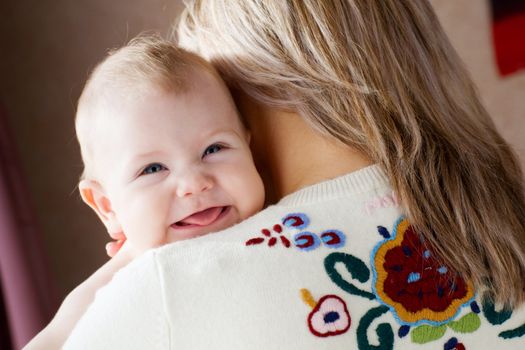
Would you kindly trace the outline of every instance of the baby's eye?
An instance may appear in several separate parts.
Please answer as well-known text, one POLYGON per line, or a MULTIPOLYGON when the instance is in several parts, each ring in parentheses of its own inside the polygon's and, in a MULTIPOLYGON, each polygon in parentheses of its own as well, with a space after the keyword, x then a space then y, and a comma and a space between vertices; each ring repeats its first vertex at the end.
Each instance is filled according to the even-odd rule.
POLYGON ((213 145, 208 146, 204 152, 203 155, 203 157, 205 157, 211 154, 219 152, 220 150, 224 148, 225 147, 219 144, 211 144, 213 145))
POLYGON ((152 163, 144 168, 141 173, 140 175, 147 175, 156 173, 167 169, 165 166, 159 163, 152 163))

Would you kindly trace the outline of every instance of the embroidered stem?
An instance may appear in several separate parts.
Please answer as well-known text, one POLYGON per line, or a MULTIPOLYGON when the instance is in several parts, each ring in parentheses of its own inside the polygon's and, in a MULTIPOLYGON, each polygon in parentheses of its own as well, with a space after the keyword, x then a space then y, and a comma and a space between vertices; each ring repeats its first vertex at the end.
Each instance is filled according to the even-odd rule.
POLYGON ((525 335, 525 324, 524 324, 520 326, 520 327, 499 333, 499 337, 506 339, 508 339, 520 337, 525 335))
POLYGON ((343 263, 350 275, 355 279, 362 283, 368 282, 370 275, 370 271, 364 262, 357 258, 349 254, 342 253, 336 252, 338 253, 332 253, 326 257, 324 263, 326 272, 333 282, 348 293, 360 296, 372 300, 376 299, 375 295, 367 291, 361 290, 351 283, 345 280, 334 267, 338 263, 343 263))
POLYGON ((385 306, 379 306, 368 311, 361 319, 356 332, 358 345, 359 350, 392 350, 394 342, 394 334, 391 325, 387 323, 382 323, 377 326, 376 331, 380 345, 371 345, 368 339, 367 332, 368 329, 376 318, 389 311, 389 308, 385 306))
POLYGON ((486 296, 483 298, 482 307, 483 313, 489 322, 494 325, 498 325, 503 323, 510 318, 512 314, 512 310, 504 307, 501 311, 496 311, 494 303, 492 301, 490 296, 486 296))
POLYGON ((301 297, 304 302, 312 308, 312 309, 316 307, 317 303, 309 291, 310 290, 305 289, 301 289, 300 291, 301 293, 301 297))

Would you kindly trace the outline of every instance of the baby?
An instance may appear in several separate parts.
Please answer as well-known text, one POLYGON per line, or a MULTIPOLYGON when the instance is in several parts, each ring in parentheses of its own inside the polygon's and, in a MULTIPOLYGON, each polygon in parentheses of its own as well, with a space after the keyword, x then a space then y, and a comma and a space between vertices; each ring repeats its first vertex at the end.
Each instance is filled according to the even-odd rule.
POLYGON ((79 100, 76 121, 76 129, 85 166, 79 186, 82 199, 94 210, 112 237, 126 237, 126 242, 119 253, 67 297, 54 319, 26 348, 57 348, 61 346, 76 322, 93 299, 96 289, 109 282, 115 272, 132 258, 149 249, 168 243, 192 238, 227 228, 251 216, 262 208, 264 200, 263 184, 254 165, 249 146, 249 134, 243 125, 227 88, 211 65, 201 58, 157 37, 140 37, 133 40, 126 46, 111 53, 92 73, 79 100))
POLYGON ((154 247, 224 229, 254 214, 262 208, 264 197, 263 185, 254 165, 249 147, 249 134, 244 128, 228 90, 214 69, 205 60, 160 39, 140 37, 107 57, 94 71, 87 83, 79 102, 76 120, 76 128, 85 167, 79 187, 82 198, 97 214, 113 237, 124 231, 129 247, 137 254, 154 247))

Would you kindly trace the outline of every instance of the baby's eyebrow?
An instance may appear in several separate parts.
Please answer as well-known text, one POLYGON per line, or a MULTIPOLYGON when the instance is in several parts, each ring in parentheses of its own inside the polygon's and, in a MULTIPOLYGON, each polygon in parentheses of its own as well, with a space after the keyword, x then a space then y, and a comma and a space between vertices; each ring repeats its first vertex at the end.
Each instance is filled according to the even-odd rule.
POLYGON ((205 138, 209 138, 218 136, 223 135, 232 135, 240 138, 242 137, 239 133, 232 129, 220 129, 218 130, 214 130, 209 133, 205 135, 205 138))
POLYGON ((128 157, 127 162, 129 164, 138 162, 144 159, 150 158, 156 156, 158 156, 162 154, 162 152, 156 151, 150 151, 148 152, 140 153, 132 155, 128 157))

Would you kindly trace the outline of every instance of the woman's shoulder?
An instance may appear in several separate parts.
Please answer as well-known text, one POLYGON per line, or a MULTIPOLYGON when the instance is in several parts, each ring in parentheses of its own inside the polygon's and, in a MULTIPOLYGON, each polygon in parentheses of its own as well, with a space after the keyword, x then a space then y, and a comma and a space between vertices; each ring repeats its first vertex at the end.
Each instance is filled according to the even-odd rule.
POLYGON ((278 203, 231 228, 196 239, 176 243, 155 250, 144 256, 135 271, 153 271, 158 275, 167 304, 166 314, 180 340, 189 347, 200 348, 211 338, 217 343, 243 348, 242 339, 258 340, 262 345, 270 341, 261 334, 272 334, 276 348, 321 348, 330 342, 336 348, 351 345, 357 348, 368 348, 379 342, 384 349, 444 349, 525 348, 525 306, 508 311, 483 299, 467 281, 453 278, 451 269, 440 265, 430 250, 426 249, 417 232, 403 215, 401 206, 394 192, 387 185, 351 195, 344 194, 305 203, 278 203), (189 315, 200 324, 211 324, 215 327, 192 327, 182 315, 189 315), (242 328, 246 339, 235 338, 235 330, 242 328), (216 325, 229 324, 227 328, 216 325))

